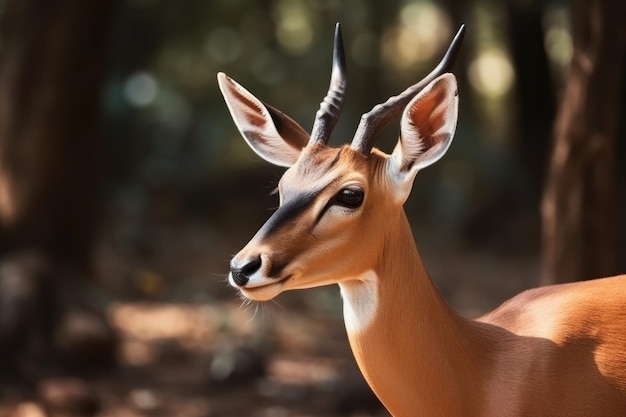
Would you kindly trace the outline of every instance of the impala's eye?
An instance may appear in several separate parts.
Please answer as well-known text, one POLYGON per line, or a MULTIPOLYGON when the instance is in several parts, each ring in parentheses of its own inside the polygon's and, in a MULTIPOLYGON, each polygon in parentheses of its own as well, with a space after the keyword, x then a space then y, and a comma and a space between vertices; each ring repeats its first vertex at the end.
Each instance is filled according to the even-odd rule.
POLYGON ((348 187, 343 189, 338 193, 336 197, 337 203, 344 206, 348 208, 358 208, 362 204, 364 196, 363 190, 357 187, 348 187))

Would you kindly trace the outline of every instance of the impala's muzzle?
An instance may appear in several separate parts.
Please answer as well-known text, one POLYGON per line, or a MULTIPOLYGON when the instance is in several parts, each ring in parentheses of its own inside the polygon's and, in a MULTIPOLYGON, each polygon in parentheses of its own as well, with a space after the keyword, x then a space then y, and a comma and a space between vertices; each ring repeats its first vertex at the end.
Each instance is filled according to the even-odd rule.
POLYGON ((270 259, 267 254, 261 253, 248 254, 241 252, 231 260, 230 266, 229 283, 234 287, 239 289, 242 295, 249 299, 257 301, 266 301, 273 298, 283 291, 286 284, 293 276, 291 275, 282 276, 280 270, 274 270, 275 264, 270 259))
POLYGON ((260 256, 253 256, 255 257, 250 257, 238 262, 235 259, 231 260, 230 266, 230 270, 233 283, 240 287, 245 286, 249 281, 252 275, 257 272, 260 268, 262 264, 262 260, 260 256))

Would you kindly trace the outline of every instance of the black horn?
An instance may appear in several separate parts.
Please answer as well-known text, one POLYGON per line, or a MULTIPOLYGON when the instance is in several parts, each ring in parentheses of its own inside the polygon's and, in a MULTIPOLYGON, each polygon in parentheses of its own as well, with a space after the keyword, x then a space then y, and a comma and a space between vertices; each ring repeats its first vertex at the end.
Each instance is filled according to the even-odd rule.
POLYGON ((385 103, 379 104, 374 107, 367 113, 362 116, 354 136, 351 147, 365 155, 369 154, 376 138, 379 132, 393 120, 400 116, 405 107, 416 94, 437 77, 451 70, 459 53, 466 26, 462 25, 450 45, 446 53, 440 62, 434 70, 421 80, 407 89, 399 95, 389 98, 385 103))
POLYGON ((331 133, 337 122, 341 112, 345 98, 346 87, 347 83, 345 57, 343 44, 339 22, 337 23, 335 29, 333 57, 333 64, 329 89, 326 96, 320 105, 320 109, 318 110, 312 130, 309 143, 316 143, 327 144, 329 140, 331 133))

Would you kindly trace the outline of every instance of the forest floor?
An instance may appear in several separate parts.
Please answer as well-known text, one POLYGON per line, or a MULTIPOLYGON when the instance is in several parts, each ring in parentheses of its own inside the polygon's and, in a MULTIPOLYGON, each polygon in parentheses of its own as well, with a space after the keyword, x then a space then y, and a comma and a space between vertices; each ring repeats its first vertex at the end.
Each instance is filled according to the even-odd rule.
MULTIPOLYGON (((387 416, 361 378, 351 354, 343 325, 339 293, 336 286, 282 294, 275 302, 256 304, 243 303, 225 281, 229 251, 239 243, 223 242, 218 233, 194 228, 160 231, 147 252, 130 254, 112 240, 100 244, 97 257, 109 317, 121 336, 120 366, 101 376, 89 378, 87 384, 98 405, 91 414, 100 417, 292 417, 387 416)), ((521 290, 537 285, 538 264, 535 256, 506 256, 468 249, 460 245, 435 243, 422 250, 424 260, 437 285, 451 305, 463 315, 471 317, 487 311, 521 290)), ((0 403, 0 417, 40 417, 46 415, 35 398, 16 397, 0 403)), ((64 380, 40 382, 49 385, 72 383, 64 380)))

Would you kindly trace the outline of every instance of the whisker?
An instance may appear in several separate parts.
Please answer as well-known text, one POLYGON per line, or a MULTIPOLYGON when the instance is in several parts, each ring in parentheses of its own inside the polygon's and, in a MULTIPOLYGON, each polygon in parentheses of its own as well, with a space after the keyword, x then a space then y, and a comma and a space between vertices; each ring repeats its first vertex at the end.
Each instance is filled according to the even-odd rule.
POLYGON ((243 293, 239 292, 238 291, 238 295, 240 299, 241 303, 241 304, 240 308, 245 311, 246 310, 248 310, 251 306, 253 301, 243 295, 243 293))
POLYGON ((257 316, 259 311, 260 305, 260 303, 255 303, 255 308, 253 316, 252 315, 251 320, 255 319, 257 316))
POLYGON ((273 302, 271 303, 281 309, 282 311, 286 311, 287 310, 278 300, 274 299, 273 299, 269 301, 273 302))
POLYGON ((229 284, 229 274, 219 273, 212 273, 213 277, 217 278, 219 281, 220 282, 224 283, 229 284))
POLYGON ((271 304, 267 302, 265 302, 260 304, 261 316, 261 320, 266 322, 269 318, 270 320, 272 316, 271 304))

